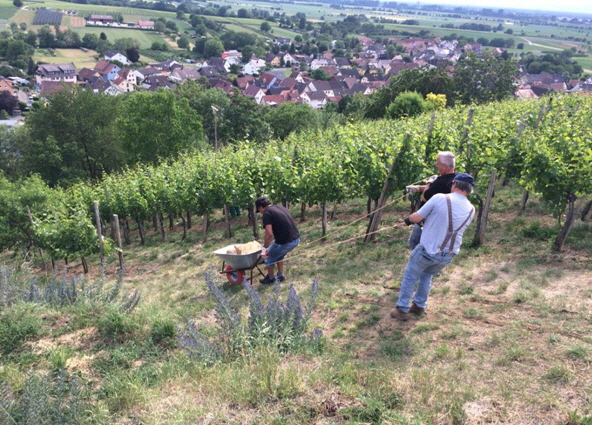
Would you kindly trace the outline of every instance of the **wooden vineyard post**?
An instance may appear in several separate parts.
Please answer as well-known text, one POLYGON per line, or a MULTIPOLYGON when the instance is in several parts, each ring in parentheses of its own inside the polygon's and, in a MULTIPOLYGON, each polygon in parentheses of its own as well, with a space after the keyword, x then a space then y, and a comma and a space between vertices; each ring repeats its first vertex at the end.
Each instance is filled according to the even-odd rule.
POLYGON ((96 226, 99 245, 100 258, 102 270, 104 270, 105 266, 104 247, 103 237, 102 235, 100 218, 98 201, 94 201, 93 206, 94 207, 95 221, 96 226))
POLYGON ((257 213, 256 209, 253 203, 249 208, 249 214, 251 221, 253 231, 253 235, 256 241, 259 239, 259 229, 258 224, 257 213))
MULTIPOLYGON (((398 161, 398 154, 393 160, 387 176, 383 184, 381 194, 375 208, 374 212, 371 217, 370 222, 364 241, 366 242, 370 242, 374 240, 376 236, 376 232, 379 226, 383 208, 386 201, 389 187, 389 182, 393 174, 398 161)), ((405 139, 403 143, 403 150, 407 145, 410 138, 410 134, 406 134, 405 139)))
POLYGON ((209 220, 207 211, 205 211, 203 215, 203 236, 202 241, 205 242, 207 241, 207 233, 209 220))
POLYGON ((114 214, 112 220, 114 231, 115 240, 117 244, 119 261, 120 270, 124 270, 123 252, 122 247, 121 237, 120 230, 120 226, 119 219, 117 214, 114 214))
POLYGON ((556 238, 553 245, 553 249, 556 251, 562 251, 565 242, 575 219, 575 201, 577 200, 577 196, 571 192, 568 196, 568 213, 564 224, 556 238))
POLYGON ((326 235, 328 227, 327 210, 327 201, 323 201, 321 205, 322 209, 322 234, 323 238, 326 235))
MULTIPOLYGON (((31 211, 29 206, 28 205, 26 206, 29 222, 30 222, 32 227, 34 227, 34 222, 31 211)), ((44 270, 47 270, 47 266, 44 258, 43 251, 41 248, 38 248, 38 251, 40 255, 44 270)))
POLYGON ((491 175, 488 187, 487 194, 483 208, 482 213, 478 219, 477 223, 478 227, 473 243, 473 246, 480 246, 484 241, 487 224, 488 216, 490 209, 491 201, 493 196, 497 173, 496 169, 493 169, 491 175))
POLYGON ((224 212, 225 220, 226 236, 229 240, 232 237, 231 232, 230 219, 230 215, 229 208, 227 204, 224 204, 223 208, 224 212))

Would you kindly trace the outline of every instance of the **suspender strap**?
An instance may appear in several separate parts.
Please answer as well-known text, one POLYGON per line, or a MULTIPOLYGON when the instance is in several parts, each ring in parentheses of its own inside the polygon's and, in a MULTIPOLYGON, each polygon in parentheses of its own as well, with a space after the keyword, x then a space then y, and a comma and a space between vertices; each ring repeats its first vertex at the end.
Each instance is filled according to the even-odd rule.
POLYGON ((450 242, 448 252, 452 253, 457 236, 459 231, 464 228, 471 218, 475 210, 474 206, 468 216, 460 226, 454 231, 452 217, 452 207, 450 197, 448 193, 445 196, 447 202, 448 216, 448 229, 445 240, 443 242, 440 247, 440 251, 442 253, 449 241, 450 242))

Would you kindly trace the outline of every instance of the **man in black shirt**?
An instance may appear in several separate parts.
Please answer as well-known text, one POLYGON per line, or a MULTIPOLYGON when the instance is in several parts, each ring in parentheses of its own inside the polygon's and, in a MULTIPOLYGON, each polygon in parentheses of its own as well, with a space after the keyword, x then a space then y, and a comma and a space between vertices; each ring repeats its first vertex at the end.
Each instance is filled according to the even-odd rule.
POLYGON ((285 280, 283 264, 283 260, 286 254, 294 249, 300 243, 300 235, 298 229, 294 220, 287 209, 279 205, 274 205, 265 197, 261 197, 256 200, 255 205, 257 211, 263 215, 263 226, 265 231, 264 240, 264 247, 267 248, 265 262, 267 269, 267 276, 259 282, 263 284, 273 284, 277 281, 274 272, 276 263, 278 269, 277 280, 281 282, 285 280))
MULTIPOLYGON (((418 192, 423 193, 420 206, 423 206, 433 195, 440 193, 446 194, 451 193, 451 184, 457 173, 455 171, 455 157, 453 153, 449 151, 439 152, 435 164, 439 174, 433 182, 420 186, 407 186, 408 192, 418 192)), ((411 249, 414 249, 419 243, 421 236, 422 229, 421 224, 415 224, 408 242, 411 249)))

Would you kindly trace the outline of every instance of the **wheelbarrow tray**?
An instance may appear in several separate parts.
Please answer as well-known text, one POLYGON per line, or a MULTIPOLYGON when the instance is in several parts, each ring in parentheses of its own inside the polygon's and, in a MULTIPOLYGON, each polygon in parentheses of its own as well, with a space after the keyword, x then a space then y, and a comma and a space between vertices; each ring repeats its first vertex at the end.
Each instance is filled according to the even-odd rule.
POLYGON ((234 249, 234 244, 217 250, 213 252, 219 257, 227 264, 231 266, 237 270, 246 270, 254 268, 258 264, 262 250, 258 250, 251 253, 245 254, 227 254, 228 250, 234 249))

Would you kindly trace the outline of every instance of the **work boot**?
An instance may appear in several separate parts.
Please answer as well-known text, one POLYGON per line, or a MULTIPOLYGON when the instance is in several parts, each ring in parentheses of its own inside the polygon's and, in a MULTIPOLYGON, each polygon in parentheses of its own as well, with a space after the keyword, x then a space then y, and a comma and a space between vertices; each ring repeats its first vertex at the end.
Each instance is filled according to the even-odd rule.
POLYGON ((397 306, 394 310, 391 311, 390 315, 391 317, 399 320, 400 321, 407 321, 409 317, 409 313, 407 313, 403 311, 397 306))
POLYGON ((425 308, 421 308, 419 307, 413 302, 408 312, 416 316, 420 317, 428 313, 425 312, 425 308))
POLYGON ((285 281, 286 279, 287 278, 283 275, 279 275, 279 273, 276 278, 280 283, 285 281))
POLYGON ((265 278, 259 280, 260 283, 264 285, 270 285, 275 284, 277 280, 275 276, 271 278, 269 274, 265 276, 265 278))

